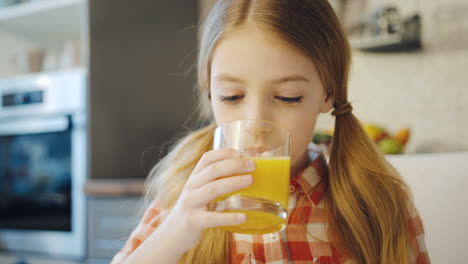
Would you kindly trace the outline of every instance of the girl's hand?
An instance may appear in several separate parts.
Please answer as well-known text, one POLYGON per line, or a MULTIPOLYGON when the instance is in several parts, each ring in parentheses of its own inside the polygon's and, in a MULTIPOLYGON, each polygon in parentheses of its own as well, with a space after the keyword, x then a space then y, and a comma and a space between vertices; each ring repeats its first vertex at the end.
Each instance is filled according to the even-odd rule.
POLYGON ((253 180, 250 174, 255 168, 255 163, 251 160, 241 159, 241 153, 233 150, 226 149, 207 151, 199 161, 186 183, 180 196, 174 208, 162 224, 165 228, 174 229, 171 233, 176 236, 169 239, 179 239, 180 247, 185 251, 197 245, 201 237, 202 231, 206 228, 245 223, 246 218, 245 214, 239 213, 223 213, 207 211, 207 204, 222 195, 243 189, 251 185, 253 180))

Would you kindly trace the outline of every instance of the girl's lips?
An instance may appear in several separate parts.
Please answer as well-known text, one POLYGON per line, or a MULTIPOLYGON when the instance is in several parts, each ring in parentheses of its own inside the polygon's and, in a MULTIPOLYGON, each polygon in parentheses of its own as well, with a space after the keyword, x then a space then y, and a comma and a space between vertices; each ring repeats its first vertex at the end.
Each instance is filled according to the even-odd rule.
POLYGON ((245 150, 245 151, 249 153, 262 153, 266 151, 268 149, 264 147, 252 147, 245 150))

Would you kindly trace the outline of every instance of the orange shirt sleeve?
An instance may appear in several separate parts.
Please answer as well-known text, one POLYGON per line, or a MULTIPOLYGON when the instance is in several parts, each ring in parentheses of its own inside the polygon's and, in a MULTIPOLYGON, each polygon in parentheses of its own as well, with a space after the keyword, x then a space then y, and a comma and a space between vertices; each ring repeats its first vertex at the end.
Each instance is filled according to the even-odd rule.
POLYGON ((161 210, 159 205, 157 201, 153 201, 150 205, 146 210, 144 214, 137 227, 133 231, 123 247, 112 259, 111 264, 121 264, 140 246, 142 242, 148 238, 160 223, 160 216, 161 210))

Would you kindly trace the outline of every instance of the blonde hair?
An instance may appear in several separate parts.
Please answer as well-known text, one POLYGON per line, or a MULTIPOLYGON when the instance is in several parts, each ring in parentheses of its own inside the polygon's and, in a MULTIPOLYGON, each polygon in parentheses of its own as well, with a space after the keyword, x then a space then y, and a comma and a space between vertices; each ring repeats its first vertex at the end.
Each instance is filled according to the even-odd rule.
MULTIPOLYGON (((366 134, 357 118, 351 112, 336 117, 329 167, 329 187, 324 197, 325 205, 331 221, 329 232, 331 241, 336 244, 339 250, 359 263, 375 264, 408 263, 410 249, 406 204, 410 196, 406 186, 395 169, 387 162, 366 134)), ((324 86, 334 98, 337 105, 347 104, 347 86, 351 57, 349 44, 334 11, 326 0, 290 0, 286 1, 272 0, 219 0, 208 17, 203 28, 198 59, 198 99, 200 103, 200 115, 203 119, 213 120, 209 100, 210 80, 210 62, 213 51, 226 32, 234 30, 251 23, 276 34, 300 50, 314 62, 324 86)), ((188 134, 177 142, 168 155, 153 168, 147 180, 147 198, 160 200, 163 210, 162 219, 170 212, 178 198, 186 181, 203 153, 211 149, 215 125, 212 121, 210 125, 188 134)), ((186 252, 179 263, 228 263, 231 238, 231 234, 215 228, 204 230, 201 241, 196 247, 186 252)))

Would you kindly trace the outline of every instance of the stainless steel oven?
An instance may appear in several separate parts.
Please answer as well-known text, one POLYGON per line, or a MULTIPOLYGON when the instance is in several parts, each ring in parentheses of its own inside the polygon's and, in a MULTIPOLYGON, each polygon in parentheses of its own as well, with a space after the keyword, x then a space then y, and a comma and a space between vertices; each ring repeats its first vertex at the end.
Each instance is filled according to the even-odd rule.
POLYGON ((52 74, 39 74, 32 76, 0 81, 0 250, 36 252, 44 254, 65 256, 80 259, 85 255, 85 197, 82 191, 86 176, 86 152, 86 73, 80 69, 52 74))

